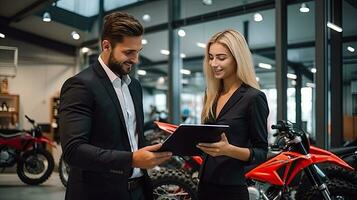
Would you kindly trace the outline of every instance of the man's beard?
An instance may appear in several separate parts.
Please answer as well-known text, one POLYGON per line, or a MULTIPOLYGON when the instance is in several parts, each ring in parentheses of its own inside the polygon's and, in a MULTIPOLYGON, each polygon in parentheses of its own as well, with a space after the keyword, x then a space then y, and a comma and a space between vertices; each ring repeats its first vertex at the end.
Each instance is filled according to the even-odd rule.
MULTIPOLYGON (((127 67, 123 66, 123 64, 125 62, 120 62, 114 58, 113 54, 111 51, 108 63, 108 67, 115 73, 120 76, 129 74, 132 69, 132 65, 127 72, 125 69, 127 67)), ((128 63, 133 65, 133 63, 129 62, 128 63)))

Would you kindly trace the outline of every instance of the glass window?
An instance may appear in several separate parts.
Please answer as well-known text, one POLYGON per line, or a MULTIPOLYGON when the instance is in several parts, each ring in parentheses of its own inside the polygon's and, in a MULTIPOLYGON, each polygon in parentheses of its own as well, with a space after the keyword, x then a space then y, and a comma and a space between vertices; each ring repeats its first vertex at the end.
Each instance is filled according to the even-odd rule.
POLYGON ((61 8, 75 13, 86 17, 90 17, 98 14, 99 12, 99 0, 91 0, 91 2, 89 4, 87 0, 59 0, 61 1, 57 1, 56 5, 61 8))

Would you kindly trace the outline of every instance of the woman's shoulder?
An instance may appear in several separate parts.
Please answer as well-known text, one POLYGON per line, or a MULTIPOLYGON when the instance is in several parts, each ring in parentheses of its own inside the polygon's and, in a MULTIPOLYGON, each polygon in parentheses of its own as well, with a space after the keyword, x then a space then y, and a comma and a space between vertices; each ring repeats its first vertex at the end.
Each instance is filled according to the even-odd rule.
POLYGON ((244 84, 244 86, 246 89, 246 95, 249 97, 254 98, 261 97, 266 98, 265 95, 265 93, 258 89, 253 87, 246 84, 244 84))

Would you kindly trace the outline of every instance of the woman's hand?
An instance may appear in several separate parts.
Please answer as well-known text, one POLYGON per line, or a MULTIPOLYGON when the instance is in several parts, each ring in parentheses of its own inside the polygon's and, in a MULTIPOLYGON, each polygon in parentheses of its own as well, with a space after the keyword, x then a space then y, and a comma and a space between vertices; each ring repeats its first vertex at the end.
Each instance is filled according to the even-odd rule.
POLYGON ((227 136, 226 138, 225 133, 222 133, 221 135, 221 139, 219 142, 213 143, 199 143, 196 147, 200 149, 211 156, 215 157, 217 156, 228 155, 230 150, 231 146, 228 141, 227 136))

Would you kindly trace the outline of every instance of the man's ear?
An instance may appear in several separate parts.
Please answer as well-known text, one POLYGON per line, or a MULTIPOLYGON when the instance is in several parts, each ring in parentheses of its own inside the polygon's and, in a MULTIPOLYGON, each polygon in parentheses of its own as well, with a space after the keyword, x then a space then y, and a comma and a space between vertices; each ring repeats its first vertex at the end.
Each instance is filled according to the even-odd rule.
POLYGON ((111 47, 110 42, 108 40, 104 40, 103 39, 102 44, 103 51, 109 51, 111 47))

